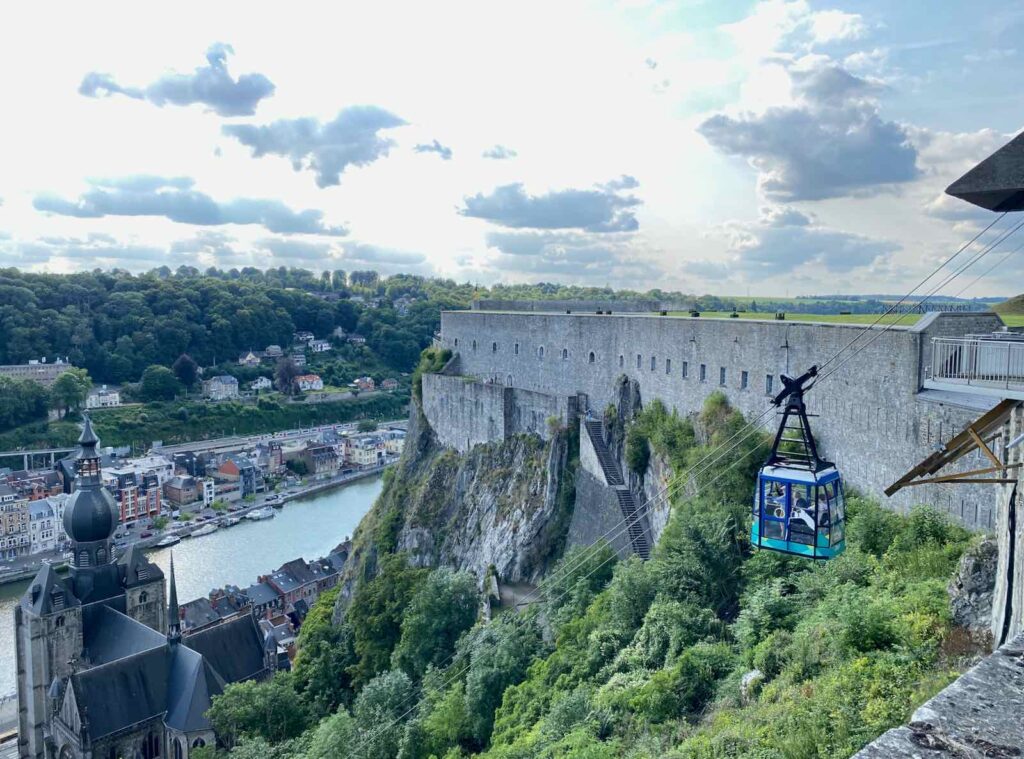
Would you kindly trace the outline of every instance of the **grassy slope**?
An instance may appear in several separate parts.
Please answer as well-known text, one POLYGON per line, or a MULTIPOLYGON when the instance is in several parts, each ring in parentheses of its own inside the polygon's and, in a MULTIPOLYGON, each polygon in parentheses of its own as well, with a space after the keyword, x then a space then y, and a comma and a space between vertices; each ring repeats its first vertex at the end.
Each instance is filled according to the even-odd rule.
MULTIPOLYGON (((876 314, 811 314, 786 312, 786 321, 824 322, 835 323, 866 324, 874 323, 882 315, 876 314)), ((910 327, 918 321, 921 315, 890 315, 883 317, 879 323, 884 324, 896 323, 910 327)), ((774 320, 773 314, 764 312, 739 312, 739 319, 751 319, 774 320)), ((730 312, 701 312, 701 318, 730 318, 730 312)), ((674 316, 688 316, 687 312, 669 312, 674 316)))
POLYGON ((1009 299, 1003 303, 995 307, 994 310, 1001 315, 1005 322, 1010 326, 1024 326, 1024 294, 1009 299))
MULTIPOLYGON (((259 406, 230 403, 173 402, 154 403, 93 412, 94 427, 105 445, 132 445, 147 447, 156 439, 169 444, 236 434, 259 434, 291 428, 364 419, 395 419, 404 416, 409 394, 401 393, 390 394, 378 393, 373 395, 316 404, 280 404, 275 402, 259 406)), ((75 421, 63 421, 31 424, 0 434, 0 450, 72 445, 80 432, 75 421)))

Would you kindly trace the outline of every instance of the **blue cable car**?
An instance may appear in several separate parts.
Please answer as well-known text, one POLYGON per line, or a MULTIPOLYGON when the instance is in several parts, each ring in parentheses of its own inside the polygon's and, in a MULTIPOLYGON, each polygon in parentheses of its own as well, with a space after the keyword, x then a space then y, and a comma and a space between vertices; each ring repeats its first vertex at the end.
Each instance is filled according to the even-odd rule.
POLYGON ((794 379, 782 374, 783 390, 772 400, 775 406, 785 405, 780 413, 782 417, 770 454, 759 472, 754 501, 751 541, 755 547, 815 559, 830 559, 842 553, 845 547, 845 509, 841 477, 835 465, 819 457, 802 395, 812 387, 818 368, 814 366, 802 376, 794 379))

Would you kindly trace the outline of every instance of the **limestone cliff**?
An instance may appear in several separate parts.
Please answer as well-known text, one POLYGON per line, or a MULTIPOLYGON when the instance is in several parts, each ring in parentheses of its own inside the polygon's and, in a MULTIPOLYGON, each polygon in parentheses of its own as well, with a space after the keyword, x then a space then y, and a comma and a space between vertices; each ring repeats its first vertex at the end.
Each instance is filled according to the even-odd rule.
POLYGON ((404 451, 398 465, 388 473, 381 496, 356 531, 349 583, 357 577, 373 575, 379 552, 403 551, 416 566, 447 566, 472 572, 482 580, 492 566, 503 582, 535 582, 560 554, 572 509, 572 449, 575 442, 565 430, 544 441, 532 434, 515 435, 503 441, 476 445, 463 454, 441 445, 426 420, 414 404, 404 451))

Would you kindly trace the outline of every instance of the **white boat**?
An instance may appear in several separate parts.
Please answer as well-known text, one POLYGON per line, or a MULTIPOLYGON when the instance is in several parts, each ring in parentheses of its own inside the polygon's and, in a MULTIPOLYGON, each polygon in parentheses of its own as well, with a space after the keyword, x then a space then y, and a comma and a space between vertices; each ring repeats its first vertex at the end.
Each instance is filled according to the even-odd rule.
POLYGON ((230 517, 226 519, 225 524, 227 527, 238 525, 241 519, 237 517, 230 517))
POLYGON ((167 547, 175 545, 181 542, 181 538, 176 535, 167 535, 161 539, 154 545, 157 547, 167 547))
POLYGON ((209 523, 199 528, 190 534, 193 537, 205 536, 214 532, 219 528, 215 524, 209 523))
POLYGON ((271 518, 275 515, 271 508, 260 508, 262 509, 257 509, 246 514, 246 518, 250 520, 256 521, 271 518))

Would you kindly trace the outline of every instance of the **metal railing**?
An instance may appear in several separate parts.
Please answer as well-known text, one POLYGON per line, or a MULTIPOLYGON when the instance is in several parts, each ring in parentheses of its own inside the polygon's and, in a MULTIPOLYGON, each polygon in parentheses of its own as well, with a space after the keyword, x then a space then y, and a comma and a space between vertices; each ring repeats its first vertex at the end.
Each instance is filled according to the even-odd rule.
POLYGON ((933 338, 932 343, 930 378, 934 381, 1012 389, 1024 389, 1024 341, 1007 339, 966 338, 933 338))

